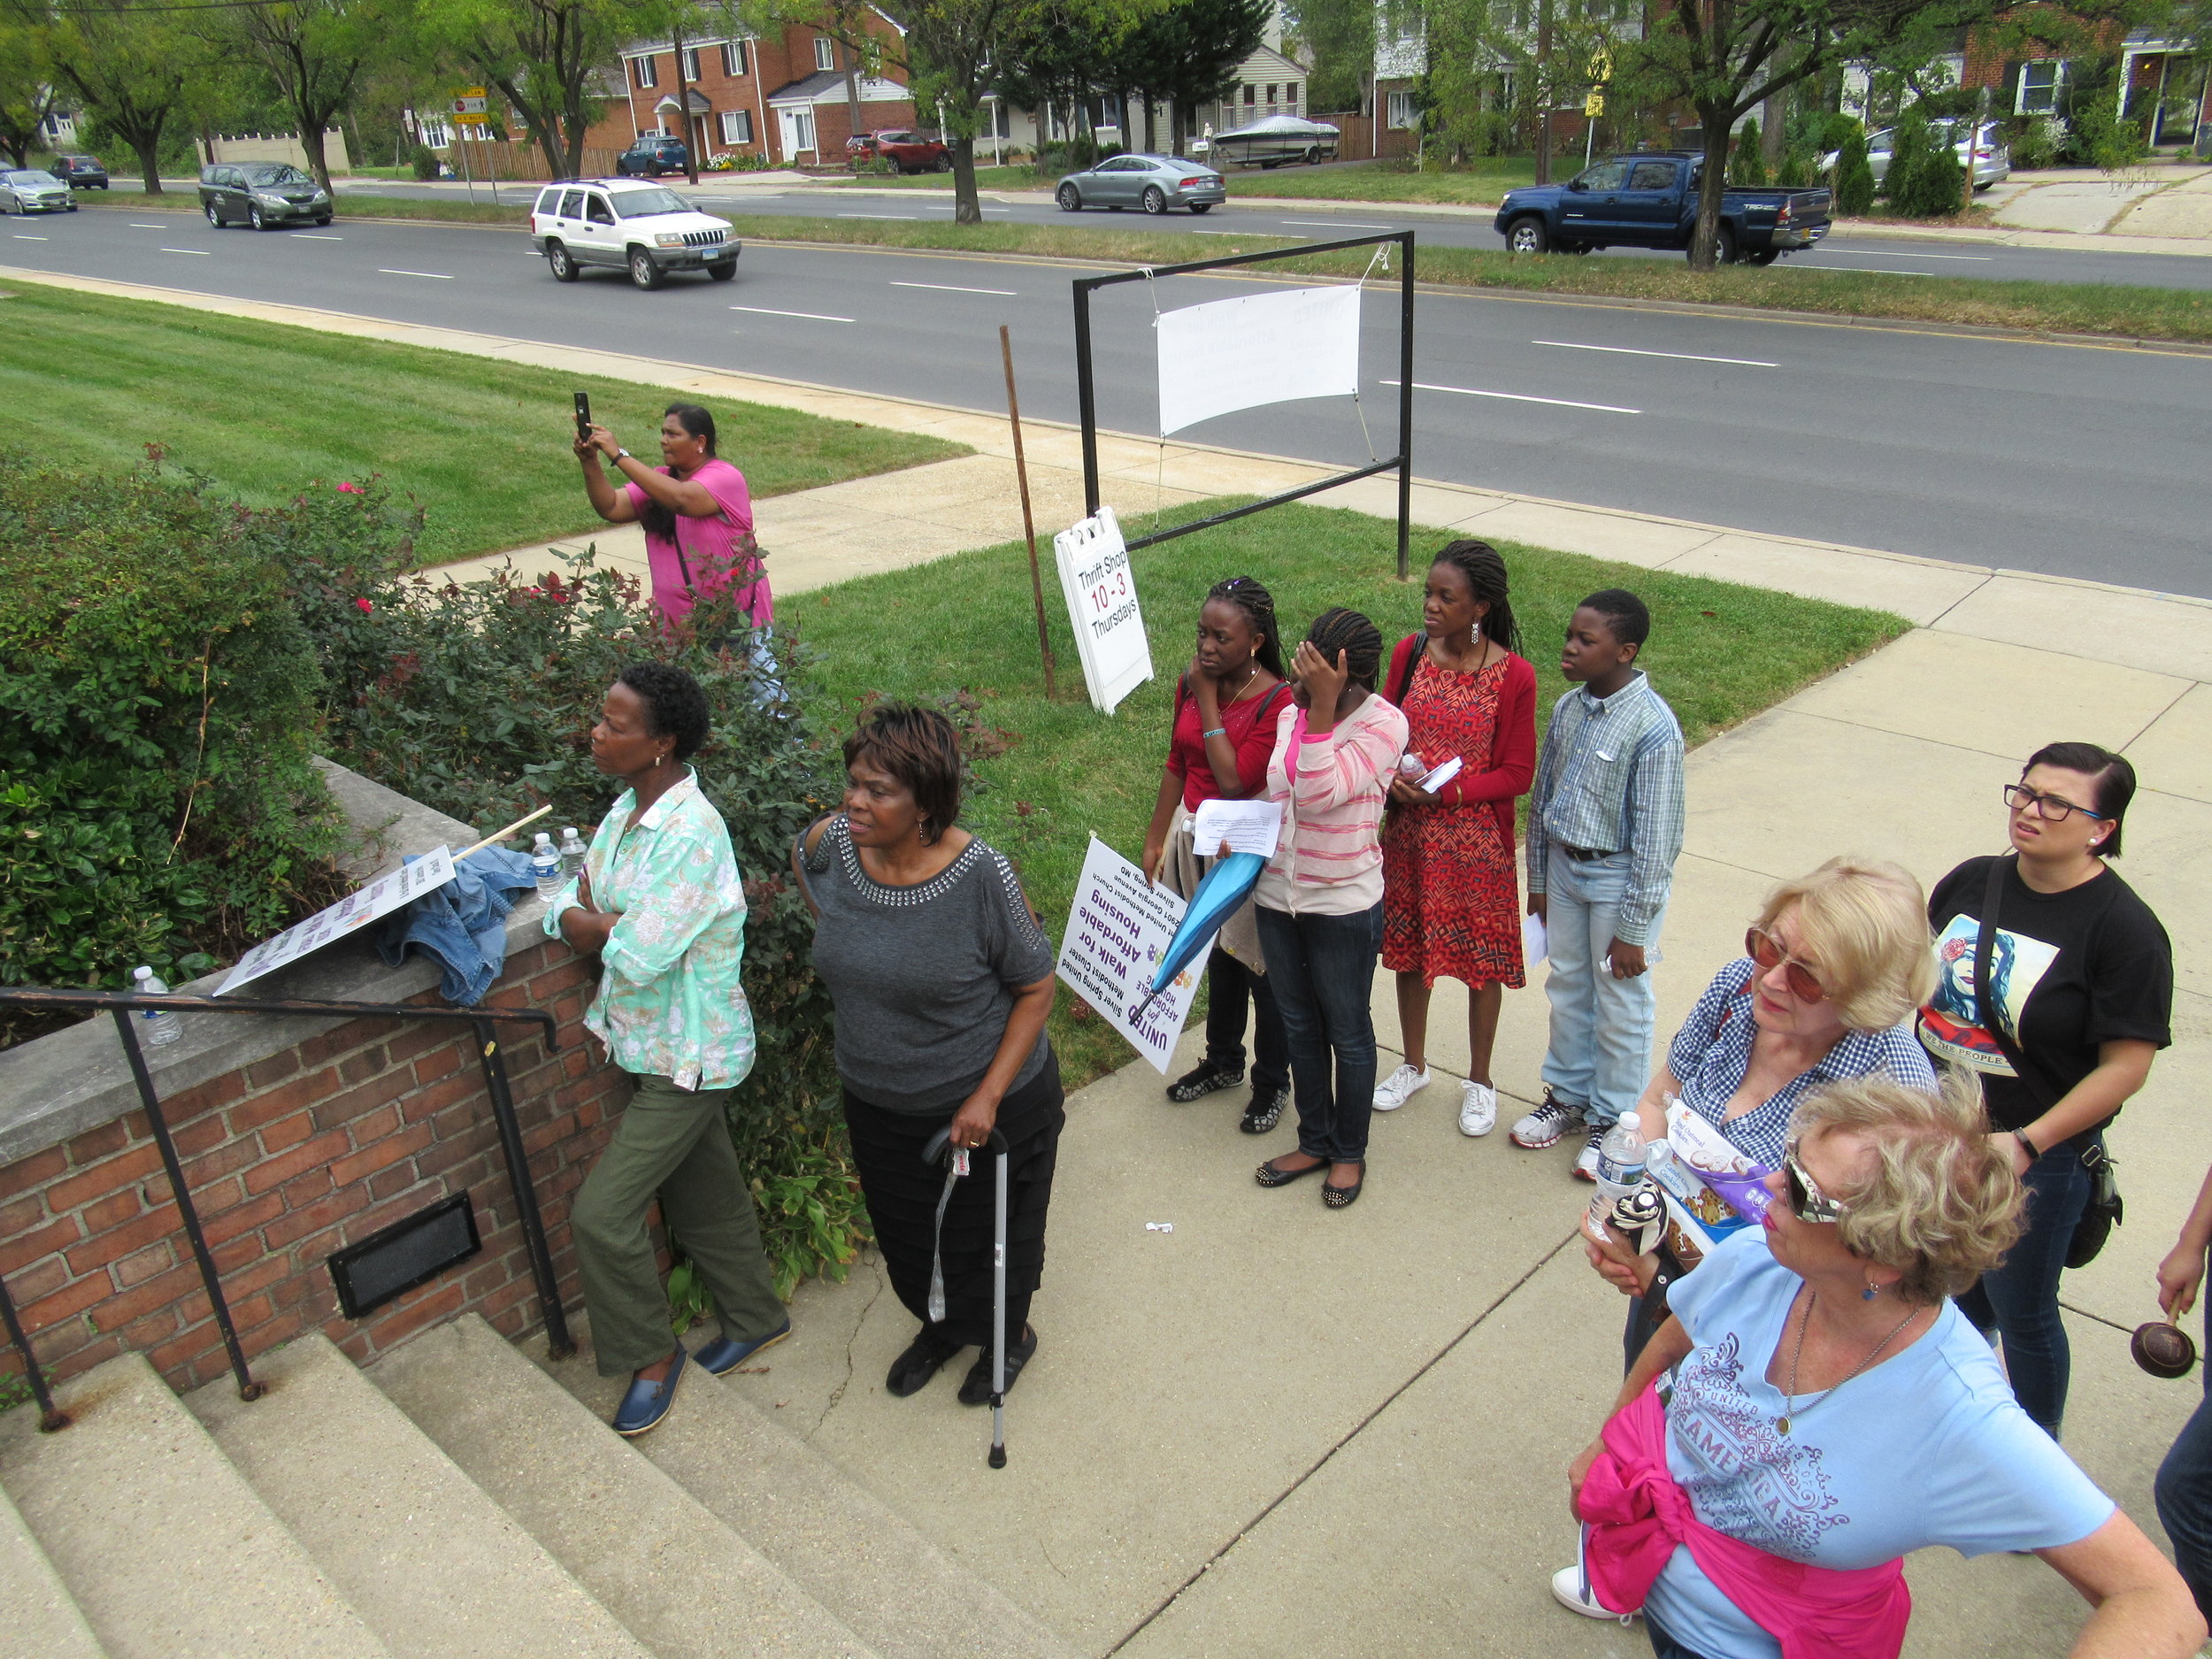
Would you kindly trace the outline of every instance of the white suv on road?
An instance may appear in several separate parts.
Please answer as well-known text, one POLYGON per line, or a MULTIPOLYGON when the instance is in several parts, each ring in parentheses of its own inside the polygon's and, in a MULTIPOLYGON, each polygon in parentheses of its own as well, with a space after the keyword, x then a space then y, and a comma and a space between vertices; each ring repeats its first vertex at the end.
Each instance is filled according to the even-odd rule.
POLYGON ((741 248, 728 221, 696 211, 672 188, 648 180, 615 178, 560 181, 544 187, 533 207, 530 240, 545 257, 557 280, 574 282, 589 265, 626 269, 634 286, 649 290, 662 287, 671 271, 703 269, 714 280, 733 279, 741 248))

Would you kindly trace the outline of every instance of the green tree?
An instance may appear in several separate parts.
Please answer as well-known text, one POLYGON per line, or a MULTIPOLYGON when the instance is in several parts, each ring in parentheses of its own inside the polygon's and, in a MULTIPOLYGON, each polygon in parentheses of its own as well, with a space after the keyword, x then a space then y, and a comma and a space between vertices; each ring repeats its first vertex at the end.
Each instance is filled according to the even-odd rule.
POLYGON ((29 152, 54 104, 53 71, 50 59, 48 28, 43 25, 0 12, 0 150, 15 168, 27 167, 29 152))
POLYGON ((1144 17, 1123 35, 1104 75, 1142 97, 1146 112, 1145 149, 1157 149, 1151 128, 1151 110, 1155 102, 1166 102, 1170 114, 1170 151, 1180 155, 1185 113, 1194 106, 1218 97, 1234 81, 1236 70, 1262 42, 1272 0, 1168 0, 1165 5, 1144 17))
POLYGON ((1832 147, 1837 157, 1832 189, 1832 211, 1839 216, 1862 217, 1871 211, 1878 186, 1871 169, 1866 133, 1863 124, 1853 117, 1833 116, 1824 142, 1832 147))
POLYGON ((405 35, 405 21, 386 0, 281 0, 277 4, 242 7, 233 13, 238 45, 284 103, 316 180, 326 189, 331 188, 323 135, 334 119, 349 108, 365 72, 374 60, 395 50, 395 39, 405 35))
POLYGON ((1939 131, 1932 125, 1926 104, 1916 101, 1901 111, 1892 134, 1892 157, 1884 182, 1893 212, 1907 218, 1946 217, 1960 211, 1964 181, 1947 130, 1939 131))
POLYGON ((130 148, 139 161, 145 191, 160 194, 159 157, 164 139, 206 92, 194 79, 207 58, 204 38, 188 26, 185 14, 125 0, 85 0, 62 14, 49 35, 55 78, 95 119, 96 125, 130 148))
POLYGON ((1729 182, 1735 186, 1749 188, 1763 187, 1768 183, 1763 149, 1763 139, 1759 124, 1755 119, 1746 122, 1735 136, 1731 150, 1729 182))
POLYGON ((1373 73, 1376 42, 1377 13, 1373 0, 1286 0, 1284 11, 1290 35, 1310 52, 1313 61, 1308 84, 1307 109, 1315 111, 1356 111, 1362 108, 1373 73))

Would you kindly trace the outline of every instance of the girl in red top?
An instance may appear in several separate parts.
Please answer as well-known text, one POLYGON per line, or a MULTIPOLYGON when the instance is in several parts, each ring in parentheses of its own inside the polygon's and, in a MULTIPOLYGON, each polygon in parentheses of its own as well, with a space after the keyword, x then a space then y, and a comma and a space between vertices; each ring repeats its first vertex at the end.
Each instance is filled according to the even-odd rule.
MULTIPOLYGON (((1210 798, 1243 799, 1262 794, 1286 692, 1272 600, 1267 589, 1254 579, 1240 576, 1213 587, 1201 608, 1195 658, 1178 685, 1171 744, 1156 810, 1146 836, 1143 865, 1148 877, 1189 898, 1212 862, 1192 845, 1192 813, 1210 798)), ((1252 907, 1249 902, 1223 926, 1210 956, 1206 1056, 1200 1065, 1169 1087, 1168 1098, 1184 1103, 1244 1082, 1247 999, 1254 1015, 1253 1095, 1239 1127, 1252 1134, 1273 1129, 1288 1102, 1288 1049, 1260 949, 1252 907)))
POLYGON ((1444 547, 1430 568, 1424 596, 1425 633, 1402 640, 1393 655, 1385 686, 1409 721, 1408 754, 1392 787, 1390 815, 1384 832, 1385 917, 1381 963, 1395 974, 1405 1063, 1375 1091, 1374 1110, 1394 1110, 1430 1081, 1425 1047, 1432 987, 1439 977, 1458 978, 1470 987, 1468 1076, 1463 1087, 1459 1126, 1467 1136, 1486 1135, 1494 1125, 1497 1103, 1489 1066, 1505 987, 1525 985, 1515 852, 1515 801, 1531 787, 1537 757, 1534 670, 1521 655, 1502 557, 1485 542, 1461 539, 1444 547), (1432 795, 1418 788, 1418 777, 1455 757, 1462 770, 1432 795))

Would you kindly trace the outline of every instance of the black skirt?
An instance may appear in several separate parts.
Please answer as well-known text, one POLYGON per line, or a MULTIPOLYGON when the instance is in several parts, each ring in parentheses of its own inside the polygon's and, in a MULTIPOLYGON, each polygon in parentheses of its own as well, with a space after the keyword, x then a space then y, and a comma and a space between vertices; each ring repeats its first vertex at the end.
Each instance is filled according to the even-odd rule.
MULTIPOLYGON (((904 1307, 926 1325, 933 1248, 938 1245, 937 1210, 947 1175, 943 1165, 924 1165, 920 1154, 932 1137, 949 1124, 954 1112, 916 1114, 887 1112, 846 1090, 844 1104, 853 1154, 887 1277, 904 1307)), ((1018 1339, 1041 1276, 1047 1216, 1064 1109, 1056 1057, 1049 1053, 1039 1076, 1003 1099, 995 1125, 1010 1144, 1007 1291, 1009 1340, 1018 1339)), ((994 1217, 997 1156, 985 1148, 972 1155, 972 1175, 957 1182, 943 1218, 941 1244, 946 1311, 941 1330, 959 1345, 987 1345, 992 1330, 994 1217)))

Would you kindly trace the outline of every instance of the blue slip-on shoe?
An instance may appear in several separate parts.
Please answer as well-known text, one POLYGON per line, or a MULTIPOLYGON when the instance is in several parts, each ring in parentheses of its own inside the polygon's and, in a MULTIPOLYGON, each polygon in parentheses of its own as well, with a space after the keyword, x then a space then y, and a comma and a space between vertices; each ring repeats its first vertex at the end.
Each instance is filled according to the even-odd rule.
POLYGON ((680 1342, 666 1378, 658 1382, 643 1379, 633 1380, 611 1425, 618 1433, 627 1437, 641 1435, 657 1426, 671 1409, 679 1380, 690 1356, 680 1342))
POLYGON ((787 1337, 792 1329, 787 1317, 780 1328, 764 1337, 740 1341, 723 1335, 701 1348, 695 1356, 697 1363, 712 1376, 721 1376, 730 1372, 749 1358, 787 1337))

